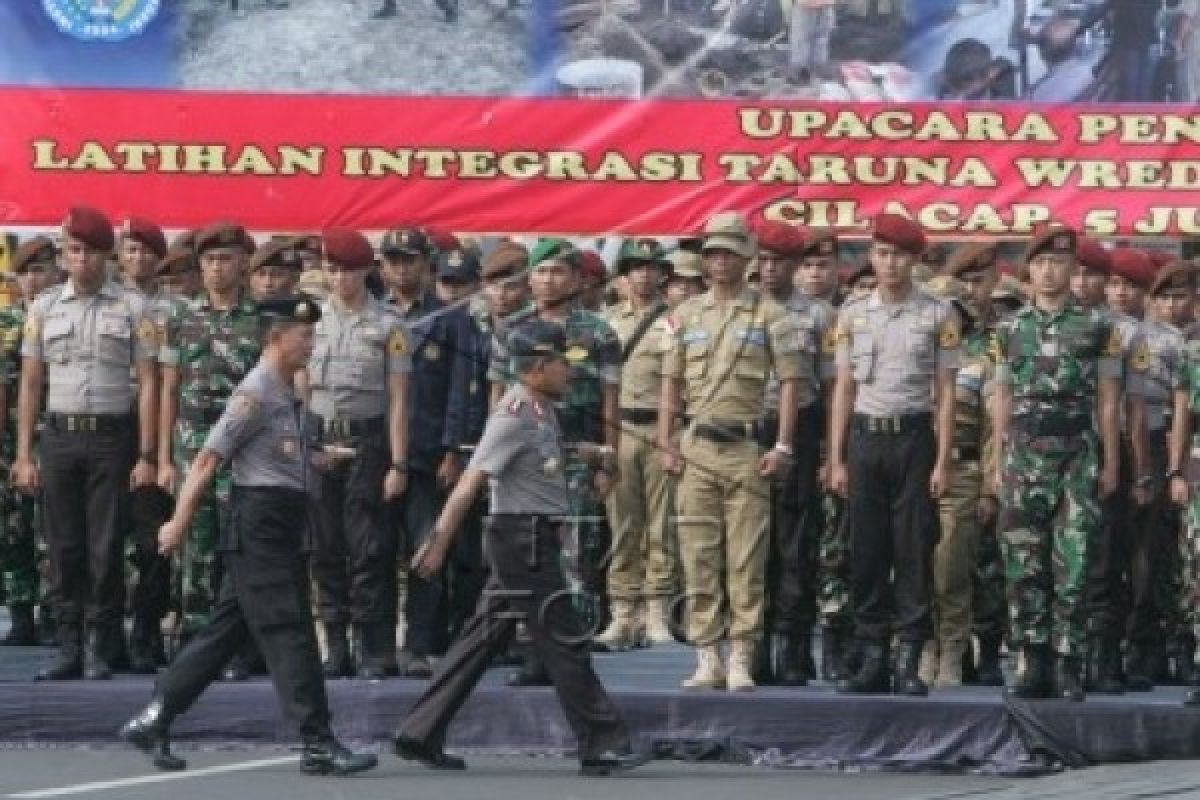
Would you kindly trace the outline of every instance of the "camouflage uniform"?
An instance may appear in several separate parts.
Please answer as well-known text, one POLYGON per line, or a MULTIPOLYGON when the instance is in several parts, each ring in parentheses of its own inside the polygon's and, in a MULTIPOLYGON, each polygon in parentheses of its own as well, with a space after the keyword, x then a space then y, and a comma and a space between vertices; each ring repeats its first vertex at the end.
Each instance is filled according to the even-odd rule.
POLYGON ((1188 333, 1183 355, 1174 371, 1173 388, 1186 391, 1193 422, 1191 439, 1185 465, 1185 473, 1190 489, 1189 502, 1183 514, 1183 534, 1179 552, 1181 588, 1179 595, 1179 613, 1184 631, 1191 634, 1195 641, 1200 641, 1200 428, 1195 423, 1200 412, 1200 330, 1194 327, 1188 333))
POLYGON ((1090 545, 1102 521, 1096 486, 1100 445, 1092 422, 1100 380, 1120 377, 1120 338, 1107 314, 1083 308, 1071 297, 1059 311, 1047 312, 1029 305, 997 326, 997 384, 1009 386, 1011 401, 1008 447, 1001 460, 1001 511, 998 527, 1006 574, 1014 645, 1026 647, 1048 645, 1065 658, 1079 658, 1084 651, 1087 625, 1084 596, 1090 545))
MULTIPOLYGON (((174 442, 175 463, 182 476, 204 445, 210 429, 223 412, 230 394, 257 362, 261 351, 259 318, 254 301, 244 292, 229 311, 213 310, 207 293, 203 293, 176 308, 168 318, 159 363, 179 371, 178 404, 174 442)), ((219 581, 216 565, 216 547, 230 506, 231 472, 223 466, 198 507, 180 557, 181 606, 186 630, 193 630, 205 621, 214 604, 219 581)))
MULTIPOLYGON (((39 572, 45 565, 45 542, 39 526, 39 503, 33 498, 15 490, 9 480, 0 485, 0 596, 10 606, 30 606, 43 603, 46 584, 40 580, 39 572)), ((25 320, 24 307, 14 305, 0 310, 0 377, 6 388, 7 424, 0 440, 0 455, 7 469, 14 461, 16 452, 17 406, 20 371, 20 339, 25 320)))

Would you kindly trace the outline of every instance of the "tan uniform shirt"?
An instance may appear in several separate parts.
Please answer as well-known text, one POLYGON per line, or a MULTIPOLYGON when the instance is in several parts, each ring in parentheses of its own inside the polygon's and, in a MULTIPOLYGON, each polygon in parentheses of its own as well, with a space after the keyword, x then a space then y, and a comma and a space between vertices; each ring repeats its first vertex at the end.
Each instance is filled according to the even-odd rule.
POLYGON ((661 391, 664 353, 670 348, 670 342, 665 323, 665 313, 659 313, 666 305, 655 305, 636 312, 627 302, 606 310, 604 317, 615 332, 624 351, 634 333, 638 331, 647 315, 658 314, 657 318, 644 333, 624 363, 621 375, 619 404, 622 409, 658 410, 661 391))

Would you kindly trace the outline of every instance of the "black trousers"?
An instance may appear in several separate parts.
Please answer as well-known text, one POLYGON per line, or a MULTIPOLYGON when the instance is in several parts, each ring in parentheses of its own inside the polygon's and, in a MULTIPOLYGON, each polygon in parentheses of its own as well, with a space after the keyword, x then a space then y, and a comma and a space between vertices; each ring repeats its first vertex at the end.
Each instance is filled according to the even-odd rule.
POLYGON ((157 536, 159 527, 171 518, 174 502, 172 496, 157 487, 146 487, 133 492, 131 500, 131 546, 127 549, 138 578, 131 590, 131 610, 135 616, 141 616, 149 620, 161 620, 169 609, 171 594, 171 560, 159 555, 157 536))
POLYGON ((560 566, 560 523, 543 517, 494 515, 485 524, 485 549, 493 572, 476 611, 439 663, 429 686, 400 727, 399 733, 439 748, 444 744, 448 725, 473 690, 494 657, 508 646, 519 620, 525 621, 532 639, 532 645, 551 677, 564 714, 578 741, 581 759, 608 750, 623 750, 629 748, 629 736, 622 718, 595 675, 590 661, 590 640, 575 609, 560 566))
POLYGON ((312 571, 317 590, 317 610, 322 621, 335 624, 356 623, 386 623, 394 626, 397 618, 396 560, 399 537, 394 503, 386 503, 382 498, 383 483, 390 466, 390 455, 386 440, 365 438, 358 442, 358 453, 355 458, 321 475, 319 499, 314 505, 312 571))
MULTIPOLYGON (((404 650, 414 655, 427 656, 444 652, 447 642, 446 576, 444 567, 441 572, 426 580, 411 572, 408 575, 408 593, 405 610, 406 626, 404 650)), ((400 504, 401 525, 404 535, 403 555, 407 562, 426 541, 435 524, 445 498, 444 493, 438 486, 435 473, 416 469, 410 473, 407 490, 400 504)))
POLYGON ((488 580, 488 568, 483 551, 483 522, 488 504, 481 498, 470 511, 457 536, 445 570, 446 582, 445 604, 447 621, 447 635, 452 638, 457 636, 474 613, 488 580))
POLYGON ((886 642, 894 631, 902 641, 921 642, 931 637, 932 555, 941 531, 934 501, 929 491, 929 479, 936 456, 936 443, 931 425, 915 425, 898 434, 867 432, 856 415, 848 443, 849 490, 847 508, 851 558, 851 591, 856 637, 865 641, 886 642))
POLYGON ((223 542, 224 573, 220 594, 207 624, 192 638, 158 680, 157 688, 171 717, 185 712, 218 676, 226 663, 252 639, 262 654, 285 719, 297 727, 306 741, 330 736, 330 716, 309 600, 307 572, 303 544, 306 516, 306 494, 286 489, 234 487, 229 542, 223 542))
MULTIPOLYGON (((766 625, 768 630, 786 634, 802 634, 810 631, 816 622, 816 588, 817 554, 822 521, 821 497, 817 482, 824 422, 823 406, 819 401, 799 411, 792 444, 795 453, 788 468, 772 485, 770 543, 766 575, 766 625)), ((769 420, 763 427, 760 443, 766 448, 774 447, 778 434, 778 421, 769 420)))
POLYGON ((69 630, 79 628, 83 622, 98 625, 118 625, 124 612, 124 536, 129 524, 129 480, 136 449, 130 434, 133 418, 126 425, 102 432, 65 431, 47 422, 41 442, 41 477, 44 495, 44 525, 48 553, 50 594, 56 601, 59 624, 69 630))
POLYGON ((1131 562, 1129 566, 1130 603, 1127 621, 1127 639, 1138 644, 1163 643, 1167 634, 1167 622, 1175 615, 1175 606, 1172 602, 1172 586, 1171 567, 1175 560, 1178 544, 1180 514, 1173 507, 1167 494, 1168 488, 1163 477, 1167 471, 1167 430, 1149 432, 1149 470, 1154 479, 1151 503, 1145 507, 1137 507, 1135 503, 1128 518, 1131 543, 1131 562))
POLYGON ((1109 636, 1119 638, 1123 635, 1131 604, 1131 572, 1134 542, 1143 532, 1130 528, 1130 510, 1134 504, 1130 496, 1134 478, 1132 474, 1132 455, 1127 441, 1122 440, 1118 489, 1101 503, 1103 521, 1089 545, 1087 577, 1085 595, 1089 635, 1098 637, 1109 636))

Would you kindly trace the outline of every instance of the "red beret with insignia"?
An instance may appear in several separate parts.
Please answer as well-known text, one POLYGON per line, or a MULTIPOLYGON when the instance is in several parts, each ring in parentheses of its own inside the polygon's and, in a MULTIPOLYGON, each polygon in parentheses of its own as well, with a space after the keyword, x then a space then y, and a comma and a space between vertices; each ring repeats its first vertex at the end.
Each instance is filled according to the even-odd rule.
POLYGON ((603 278, 607 276, 607 268, 603 260, 597 252, 589 249, 579 251, 580 260, 579 271, 580 275, 585 278, 594 280, 603 278))
POLYGON ((12 258, 11 269, 14 274, 22 274, 31 264, 57 265, 57 253, 54 241, 46 236, 36 236, 20 244, 12 258))
POLYGON ((1026 248, 1024 259, 1027 263, 1037 256, 1044 253, 1059 254, 1064 254, 1076 257, 1079 236, 1073 229, 1057 223, 1035 227, 1026 248))
POLYGON ((1154 249, 1145 251, 1148 257, 1150 258, 1156 269, 1160 269, 1178 260, 1176 256, 1164 250, 1154 249))
POLYGON ((143 218, 129 217, 121 225, 121 240, 132 239, 141 243, 150 249, 160 259, 165 255, 167 248, 166 238, 162 230, 153 222, 143 218))
POLYGON ((207 227, 198 232, 195 239, 195 248, 198 256, 208 250, 220 248, 239 248, 248 254, 252 254, 256 249, 256 244, 253 239, 241 225, 231 222, 218 222, 207 227))
POLYGON ((839 241, 836 233, 833 229, 822 228, 818 229, 808 228, 805 233, 805 242, 800 257, 804 257, 837 258, 839 251, 839 241))
POLYGON ((803 253, 805 245, 805 232, 800 228, 783 222, 771 220, 758 224, 753 232, 757 235, 760 252, 766 251, 785 258, 799 258, 803 253))
POLYGON ((93 208, 80 206, 71 208, 68 212, 62 226, 65 235, 80 241, 92 249, 104 251, 112 251, 116 242, 112 224, 108 217, 102 212, 93 208))
POLYGON ((927 243, 923 230, 920 226, 908 218, 898 214, 890 213, 881 213, 874 218, 872 230, 872 238, 892 245, 915 256, 919 256, 925 251, 927 243))
POLYGON ((356 230, 345 228, 331 228, 323 232, 323 243, 326 262, 346 268, 356 270, 369 268, 374 260, 374 250, 366 237, 356 230))
POLYGON ((1112 274, 1123 278, 1133 284, 1142 288, 1149 288, 1153 282, 1157 270, 1152 261, 1145 251, 1135 248, 1116 248, 1111 252, 1112 274))
POLYGON ((1160 268, 1150 288, 1150 295, 1157 295, 1168 289, 1179 289, 1194 291, 1196 286, 1197 268, 1194 264, 1184 261, 1173 261, 1160 268))
POLYGON ((1109 274, 1112 270, 1112 260, 1110 251, 1097 240, 1089 237, 1079 239, 1077 246, 1077 258, 1080 264, 1086 269, 1109 274))

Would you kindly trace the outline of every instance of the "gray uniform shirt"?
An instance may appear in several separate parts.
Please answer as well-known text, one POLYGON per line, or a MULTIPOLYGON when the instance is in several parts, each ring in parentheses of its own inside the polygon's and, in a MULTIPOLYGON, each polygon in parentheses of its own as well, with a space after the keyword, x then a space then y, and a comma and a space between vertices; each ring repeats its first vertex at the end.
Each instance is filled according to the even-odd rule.
POLYGON ((1154 433, 1166 428, 1168 414, 1172 408, 1173 376, 1177 374, 1186 350, 1185 333, 1173 325, 1160 321, 1148 321, 1141 326, 1145 339, 1145 350, 1141 353, 1135 353, 1133 368, 1145 367, 1140 371, 1143 393, 1145 399, 1147 428, 1154 433))
POLYGON ((46 410, 53 413, 120 414, 133 412, 137 385, 131 378, 131 370, 138 361, 153 360, 157 349, 158 337, 152 321, 146 314, 144 296, 111 281, 104 284, 95 295, 87 297, 76 294, 73 281, 43 291, 35 300, 27 317, 21 354, 45 362, 47 389, 46 410))
POLYGON ((933 409, 935 376, 939 370, 958 370, 960 363, 960 332, 958 316, 950 304, 914 286, 904 300, 894 304, 884 303, 877 289, 863 297, 848 301, 839 312, 837 334, 836 363, 839 368, 851 368, 857 387, 854 411, 864 415, 887 416, 927 412, 933 409))
POLYGON ((322 317, 316 325, 313 354, 308 369, 311 392, 311 411, 325 418, 364 419, 386 415, 389 403, 388 380, 391 375, 410 373, 412 366, 408 335, 401 317, 370 295, 364 307, 358 311, 337 308, 331 300, 322 305, 322 317))
POLYGON ((538 400, 519 382, 507 391, 488 421, 468 467, 488 474, 490 486, 490 511, 495 514, 534 514, 563 515, 569 512, 561 434, 553 406, 538 400))
MULTIPOLYGON (((832 350, 824 346, 835 316, 833 309, 823 300, 815 298, 799 290, 795 290, 784 305, 792 316, 801 341, 801 355, 803 370, 798 386, 797 408, 807 408, 819 399, 822 386, 830 382, 836 373, 832 350)), ((764 409, 778 413, 780 398, 780 383, 773 373, 764 396, 764 409)))
POLYGON ((235 485, 251 487, 269 487, 306 490, 308 451, 304 409, 290 382, 285 381, 264 363, 259 363, 235 389, 224 412, 210 432, 204 447, 232 463, 232 476, 235 485))

